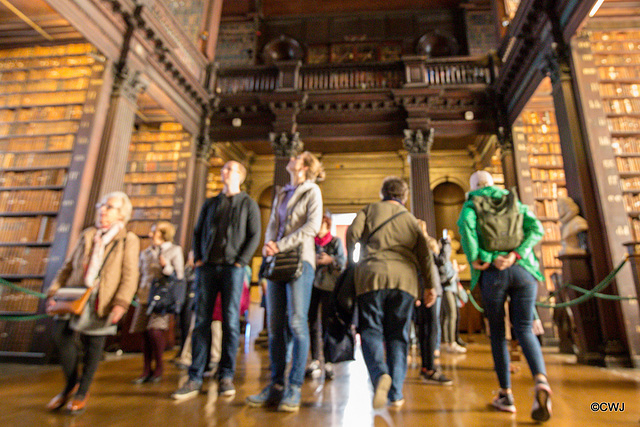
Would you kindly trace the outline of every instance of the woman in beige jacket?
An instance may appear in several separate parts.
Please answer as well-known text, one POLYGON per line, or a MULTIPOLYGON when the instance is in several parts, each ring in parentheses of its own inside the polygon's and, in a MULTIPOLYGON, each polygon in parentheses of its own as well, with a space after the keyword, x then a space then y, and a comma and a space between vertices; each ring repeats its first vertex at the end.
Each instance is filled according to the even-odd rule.
POLYGON ((126 230, 125 226, 131 216, 132 206, 128 196, 120 191, 105 195, 97 206, 96 224, 83 231, 76 246, 58 273, 48 290, 47 306, 54 305, 53 296, 60 287, 80 287, 95 288, 81 315, 68 318, 56 318, 54 324, 54 341, 57 347, 66 381, 65 389, 48 403, 47 408, 51 410, 61 409, 70 399, 67 409, 73 414, 81 412, 85 409, 89 389, 104 347, 107 336, 116 334, 118 322, 126 312, 137 289, 139 274, 138 266, 139 240, 136 235, 126 230), (81 376, 79 372, 80 355, 75 343, 75 334, 79 334, 84 347, 83 368, 81 376))

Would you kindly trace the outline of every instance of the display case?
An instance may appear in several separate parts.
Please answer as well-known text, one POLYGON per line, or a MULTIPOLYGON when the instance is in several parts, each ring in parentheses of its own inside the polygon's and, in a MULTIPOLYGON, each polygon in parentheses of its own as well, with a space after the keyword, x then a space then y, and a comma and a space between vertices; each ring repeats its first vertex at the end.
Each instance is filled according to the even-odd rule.
MULTIPOLYGON (((76 182, 81 173, 87 141, 83 135, 91 128, 96 98, 94 86, 102 84, 103 65, 100 56, 90 44, 79 43, 63 45, 30 47, 0 50, 0 278, 35 292, 42 292, 53 243, 57 232, 68 233, 68 229, 60 226, 71 221, 68 209, 64 209, 62 201, 74 196, 65 193, 70 179, 76 182)), ((0 353, 27 353, 31 347, 36 320, 12 322, 0 322, 0 353)), ((0 314, 17 316, 32 315, 39 311, 39 299, 35 296, 0 285, 0 314)))

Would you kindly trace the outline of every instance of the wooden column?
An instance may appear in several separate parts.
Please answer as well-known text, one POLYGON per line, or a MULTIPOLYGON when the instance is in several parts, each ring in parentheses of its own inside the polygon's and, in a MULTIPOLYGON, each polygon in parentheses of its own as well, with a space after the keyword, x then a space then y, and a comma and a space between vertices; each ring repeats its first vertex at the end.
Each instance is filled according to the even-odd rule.
POLYGON ((144 86, 139 72, 125 72, 116 74, 110 101, 110 106, 107 116, 106 124, 102 142, 100 169, 101 169, 99 176, 101 180, 98 192, 99 197, 110 192, 123 190, 125 176, 131 138, 133 131, 135 116, 137 109, 137 96, 144 86))
POLYGON ((430 151, 434 141, 434 128, 430 128, 428 131, 416 130, 404 130, 405 136, 403 142, 404 148, 409 152, 410 174, 411 204, 412 213, 418 218, 425 221, 427 225, 427 231, 430 236, 436 237, 436 230, 433 194, 430 187, 429 168, 429 161, 430 151))
MULTIPOLYGON (((597 154, 591 152, 588 141, 584 138, 580 124, 581 120, 575 93, 568 48, 562 44, 548 57, 547 70, 552 82, 552 93, 558 126, 568 194, 580 207, 589 226, 588 240, 590 253, 598 256, 591 256, 591 264, 595 283, 600 282, 614 267, 611 255, 611 248, 607 239, 606 220, 601 215, 600 205, 602 201, 599 197, 592 164, 599 161, 597 154)), ((619 303, 601 299, 597 300, 603 342, 603 348, 606 354, 606 363, 613 365, 626 365, 630 363, 628 341, 629 333, 633 334, 638 345, 637 334, 625 327, 619 303)), ((584 328, 586 333, 591 333, 589 324, 578 324, 577 328, 584 328)), ((618 294, 615 282, 609 288, 610 293, 618 294)), ((625 277, 632 280, 627 272, 625 277)), ((581 310, 578 305, 575 310, 581 310)))
POLYGON ((284 132, 278 133, 272 132, 269 136, 275 156, 274 179, 274 189, 279 186, 284 186, 290 182, 290 176, 286 170, 286 166, 290 158, 296 156, 303 151, 304 143, 300 140, 298 132, 290 133, 284 132))
POLYGON ((215 59, 215 49, 216 49, 222 11, 223 0, 208 0, 206 7, 200 41, 200 50, 210 62, 215 59))
POLYGON ((517 178, 517 171, 515 166, 514 149, 513 137, 512 135, 511 128, 499 127, 497 134, 498 144, 501 151, 501 161, 505 188, 509 189, 517 186, 518 179, 517 178))

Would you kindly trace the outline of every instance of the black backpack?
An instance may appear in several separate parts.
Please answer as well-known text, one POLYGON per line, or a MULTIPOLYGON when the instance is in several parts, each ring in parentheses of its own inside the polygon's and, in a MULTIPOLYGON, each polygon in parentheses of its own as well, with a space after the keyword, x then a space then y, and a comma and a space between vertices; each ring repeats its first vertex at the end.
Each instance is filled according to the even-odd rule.
POLYGON ((524 238, 524 234, 523 225, 524 215, 520 212, 518 204, 518 198, 514 188, 500 198, 496 198, 489 196, 476 195, 472 196, 472 200, 477 217, 477 229, 480 247, 486 251, 495 252, 508 252, 517 248, 522 242, 524 238))

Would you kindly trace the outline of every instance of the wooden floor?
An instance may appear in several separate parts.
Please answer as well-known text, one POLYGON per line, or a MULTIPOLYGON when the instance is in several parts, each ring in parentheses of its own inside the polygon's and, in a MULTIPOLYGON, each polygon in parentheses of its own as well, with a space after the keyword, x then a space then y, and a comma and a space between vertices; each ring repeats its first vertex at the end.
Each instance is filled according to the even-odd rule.
MULTIPOLYGON (((142 362, 140 354, 110 355, 100 365, 91 389, 91 394, 86 412, 76 416, 47 412, 43 406, 62 388, 62 374, 57 366, 0 365, 0 426, 203 426, 302 426, 306 427, 351 426, 506 426, 531 424, 532 382, 525 361, 515 363, 522 369, 513 377, 513 386, 518 413, 512 414, 495 412, 488 405, 498 384, 493 369, 488 341, 480 335, 465 337, 470 343, 467 355, 443 355, 441 362, 444 373, 454 379, 454 386, 447 387, 421 384, 416 365, 410 367, 404 389, 406 405, 398 411, 387 410, 373 411, 371 407, 372 391, 362 357, 358 351, 356 362, 338 365, 336 379, 327 382, 307 380, 302 390, 302 407, 298 413, 289 414, 244 406, 244 397, 259 391, 269 379, 267 350, 248 339, 239 351, 236 381, 237 394, 233 399, 218 398, 215 383, 205 383, 208 393, 178 404, 170 399, 170 394, 185 378, 185 374, 168 362, 164 380, 159 384, 134 386, 130 382, 139 375, 142 362)), ((575 365, 575 357, 556 354, 553 349, 544 349, 553 396, 554 415, 547 425, 570 426, 602 426, 637 425, 640 418, 640 371, 628 369, 608 369, 575 365), (590 407, 594 403, 624 404, 624 411, 594 412, 590 407)), ((167 351, 166 359, 173 357, 173 351, 167 351)), ((255 338, 258 328, 254 328, 250 335, 255 338)))

